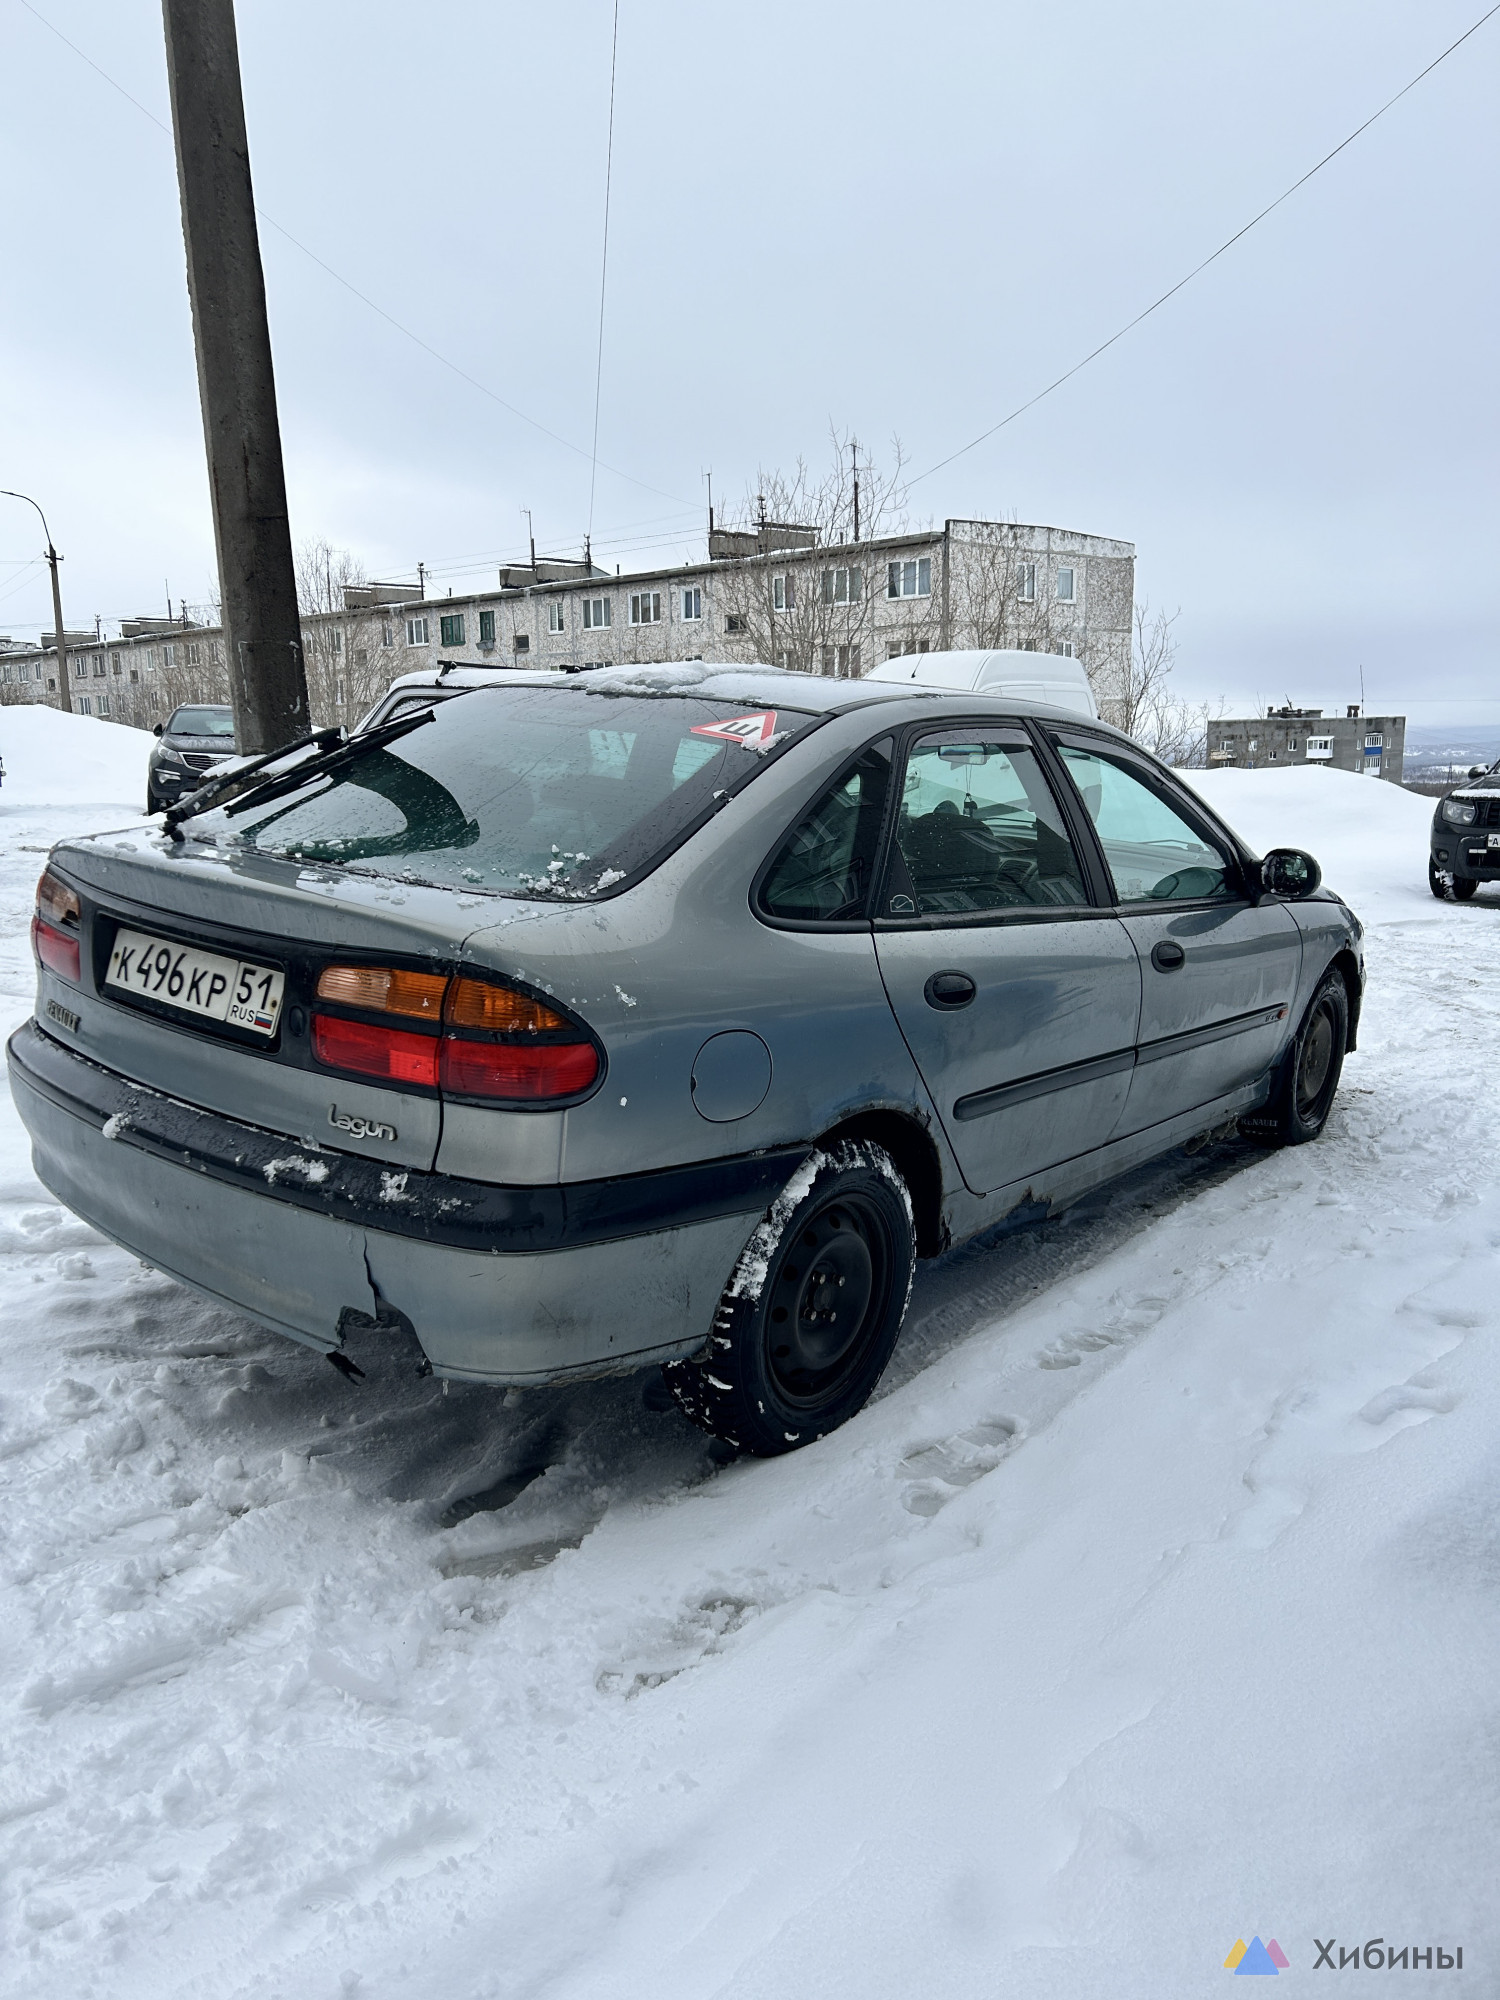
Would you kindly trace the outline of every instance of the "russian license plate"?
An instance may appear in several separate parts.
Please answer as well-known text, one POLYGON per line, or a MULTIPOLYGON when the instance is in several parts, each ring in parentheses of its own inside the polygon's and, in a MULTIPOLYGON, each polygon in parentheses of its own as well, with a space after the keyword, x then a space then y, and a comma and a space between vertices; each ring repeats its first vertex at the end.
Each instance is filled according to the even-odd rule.
POLYGON ((1493 832, 1488 834, 1487 843, 1489 849, 1500 849, 1500 833, 1493 832))
POLYGON ((275 1031, 283 996, 284 976, 281 971, 188 947, 123 928, 117 934, 105 977, 105 985, 204 1018, 222 1022, 269 1037, 275 1031))

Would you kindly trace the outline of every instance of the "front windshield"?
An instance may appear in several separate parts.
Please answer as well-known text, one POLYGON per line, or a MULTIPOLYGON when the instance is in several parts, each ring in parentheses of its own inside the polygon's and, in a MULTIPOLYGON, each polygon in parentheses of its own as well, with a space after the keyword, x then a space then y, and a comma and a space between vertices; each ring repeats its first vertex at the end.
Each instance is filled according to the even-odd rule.
POLYGON ((516 896, 576 899, 606 894, 660 859, 728 792, 761 768, 765 755, 815 720, 802 711, 755 709, 703 698, 658 697, 533 687, 475 690, 437 705, 430 721, 288 796, 258 803, 254 795, 195 820, 194 837, 395 879, 516 896))
POLYGON ((167 726, 168 733, 206 737, 221 737, 232 741, 234 732, 232 711, 228 707, 210 706, 183 706, 174 711, 167 726))

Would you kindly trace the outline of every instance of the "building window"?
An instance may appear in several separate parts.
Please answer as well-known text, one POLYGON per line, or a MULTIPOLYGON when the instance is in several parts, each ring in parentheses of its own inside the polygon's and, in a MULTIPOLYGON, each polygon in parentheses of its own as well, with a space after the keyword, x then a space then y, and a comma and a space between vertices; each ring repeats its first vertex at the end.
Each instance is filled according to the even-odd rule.
MULTIPOLYGON (((199 665, 201 660, 201 648, 199 644, 190 641, 186 648, 186 664, 190 667, 195 667, 199 665)), ((98 672, 103 670, 99 667, 98 672)))
POLYGON ((117 677, 121 676, 122 668, 120 656, 117 654, 110 656, 111 672, 113 676, 117 677))
POLYGON ((857 678, 860 674, 860 647, 858 643, 838 645, 835 650, 836 658, 835 672, 839 678, 857 678))
POLYGON ((1033 602, 1036 594, 1036 563, 1021 563, 1018 568, 1018 597, 1021 602, 1033 602))
POLYGON ((682 591, 682 617, 685 622, 699 622, 702 617, 702 596, 700 587, 685 587, 682 591))
POLYGON ((139 684, 139 670, 132 666, 129 673, 129 679, 132 684, 139 684))
POLYGON ((175 645, 164 645, 162 652, 162 659, 164 667, 170 669, 176 666, 176 650, 175 645))
POLYGON ((1060 656, 1068 658, 1076 658, 1075 647, 1072 642, 1062 642, 1056 649, 1060 656))
POLYGON ((585 630, 600 629, 608 629, 612 623, 612 599, 606 596, 583 599, 583 625, 585 630))
POLYGON ((91 697, 85 696, 80 696, 78 703, 78 708, 80 713, 87 715, 92 713, 91 697))
POLYGON ((101 695, 97 698, 96 707, 96 712, 99 717, 106 718, 110 715, 110 698, 106 695, 101 695))
POLYGON ((1369 732, 1365 738, 1365 749, 1383 748, 1384 744, 1383 732, 1369 732))
POLYGON ((929 596, 931 592, 931 562, 929 557, 915 560, 889 563, 887 575, 887 598, 891 600, 929 596))
POLYGON ((479 614, 479 635, 478 642, 481 647, 493 647, 495 643, 495 614, 493 610, 481 610, 479 614))
POLYGON ((440 643, 445 647, 462 647, 465 643, 465 621, 462 614, 442 614, 439 619, 440 629, 440 643))
POLYGON ((1075 570, 1071 567, 1060 567, 1057 573, 1056 595, 1059 602, 1073 602, 1075 598, 1075 570))
POLYGON ((862 595, 862 572, 859 566, 850 566, 846 568, 828 569, 822 572, 822 596, 824 604, 843 604, 860 602, 862 595))
POLYGON ((529 635, 524 633, 516 633, 513 638, 513 651, 517 654, 529 653, 530 640, 529 635))
POLYGON ((565 629, 565 602, 561 599, 552 599, 548 605, 548 631, 552 634, 562 634, 565 629))
POLYGON ((382 648, 393 648, 395 643, 393 622, 387 619, 382 622, 381 639, 382 648))
POLYGON ((729 614, 726 618, 726 634, 745 634, 748 629, 748 620, 743 614, 729 614))
POLYGON ((796 598, 795 575, 788 573, 776 575, 772 580, 773 600, 773 609, 778 612, 788 612, 796 609, 796 598))
POLYGON ((1333 739, 1331 735, 1311 736, 1306 739, 1306 758, 1311 759, 1331 759, 1333 752, 1333 739))
POLYGON ((1299 747, 1298 740, 1294 738, 1289 738, 1287 745, 1289 754, 1296 754, 1299 747))
POLYGON ((409 618, 406 622, 407 642, 408 647, 426 646, 429 642, 429 619, 425 616, 409 618))
POLYGON ((343 633, 342 628, 336 627, 329 630, 329 650, 335 656, 341 656, 343 649, 343 633))
POLYGON ((342 707, 346 705, 346 684, 343 676, 337 676, 335 686, 335 701, 337 706, 342 707))
POLYGON ((629 601, 629 621, 632 626, 661 622, 661 592, 631 593, 629 601))
POLYGON ((784 671, 790 671, 792 667, 790 648, 785 647, 776 648, 775 666, 784 671))
POLYGON ((1235 747, 1233 739, 1221 739, 1220 746, 1221 753, 1233 753, 1235 747))

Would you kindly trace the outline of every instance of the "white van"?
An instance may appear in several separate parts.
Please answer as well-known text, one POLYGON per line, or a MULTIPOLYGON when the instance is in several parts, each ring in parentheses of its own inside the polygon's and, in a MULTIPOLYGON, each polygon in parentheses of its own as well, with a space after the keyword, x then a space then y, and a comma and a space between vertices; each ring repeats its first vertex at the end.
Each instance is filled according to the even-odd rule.
POLYGON ((1098 712, 1088 679, 1080 660, 1062 655, 1009 649, 983 650, 976 649, 903 655, 876 665, 864 678, 870 682, 911 684, 954 690, 974 690, 1045 703, 1097 719, 1098 712))

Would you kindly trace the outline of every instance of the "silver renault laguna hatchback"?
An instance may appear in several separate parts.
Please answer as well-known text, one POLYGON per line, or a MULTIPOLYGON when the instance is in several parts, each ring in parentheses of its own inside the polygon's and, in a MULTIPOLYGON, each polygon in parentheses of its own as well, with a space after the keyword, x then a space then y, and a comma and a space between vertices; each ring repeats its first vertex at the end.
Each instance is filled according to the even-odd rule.
POLYGON ((1317 1137, 1353 1041, 1363 983, 1360 925, 1294 849, 1258 859, 1169 773, 1106 725, 1006 696, 687 665, 502 682, 233 770, 149 826, 58 845, 41 880, 35 923, 39 1004, 9 1045, 10 1077, 44 1183, 90 1223, 159 1268, 356 1371, 361 1342, 403 1328, 439 1375, 498 1385, 546 1384, 661 1365, 681 1408, 708 1431, 759 1455, 795 1448, 850 1418, 877 1383, 903 1322, 915 1260, 1012 1220, 1053 1212, 1120 1171, 1230 1122, 1271 1143, 1317 1137))

